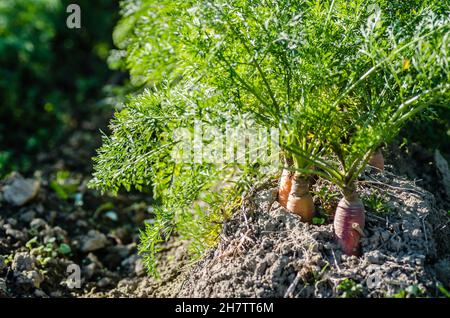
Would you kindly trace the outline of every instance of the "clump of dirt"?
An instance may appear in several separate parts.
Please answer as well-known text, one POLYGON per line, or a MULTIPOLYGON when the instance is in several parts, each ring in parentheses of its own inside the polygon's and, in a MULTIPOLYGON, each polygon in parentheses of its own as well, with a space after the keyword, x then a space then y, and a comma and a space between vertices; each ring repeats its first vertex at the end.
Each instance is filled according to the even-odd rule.
MULTIPOLYGON (((410 182, 390 174, 372 174, 366 174, 359 183, 358 189, 367 204, 366 225, 361 245, 362 253, 361 257, 343 255, 334 241, 331 217, 325 225, 312 225, 301 222, 300 218, 281 207, 276 200, 277 188, 272 188, 258 191, 247 198, 240 211, 232 220, 224 224, 221 243, 188 272, 177 296, 188 297, 386 297, 439 296, 436 269, 449 264, 439 260, 440 252, 433 232, 437 222, 442 224, 449 220, 436 209, 433 195, 410 182), (381 205, 373 203, 373 196, 381 192, 384 199, 381 205)), ((443 238, 448 241, 449 236, 443 238)))

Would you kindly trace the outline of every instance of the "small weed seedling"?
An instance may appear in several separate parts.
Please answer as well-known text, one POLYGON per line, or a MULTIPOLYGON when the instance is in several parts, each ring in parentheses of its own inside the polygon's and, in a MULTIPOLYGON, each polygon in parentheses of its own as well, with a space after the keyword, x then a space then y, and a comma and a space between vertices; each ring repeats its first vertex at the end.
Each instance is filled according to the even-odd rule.
POLYGON ((351 279, 345 278, 347 279, 342 280, 336 288, 342 292, 342 297, 345 298, 353 298, 358 297, 362 295, 362 286, 358 284, 354 281, 351 279))
POLYGON ((384 196, 383 196, 377 192, 373 192, 368 196, 364 198, 365 206, 366 204, 367 209, 373 213, 377 214, 381 214, 384 215, 389 213, 390 209, 388 204, 384 196))

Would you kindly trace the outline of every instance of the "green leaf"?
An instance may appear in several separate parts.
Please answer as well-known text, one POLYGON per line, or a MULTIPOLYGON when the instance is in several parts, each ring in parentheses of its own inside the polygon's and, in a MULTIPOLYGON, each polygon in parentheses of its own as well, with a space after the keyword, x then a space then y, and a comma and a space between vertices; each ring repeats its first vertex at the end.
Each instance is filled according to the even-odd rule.
POLYGON ((70 254, 71 252, 71 247, 67 244, 63 243, 59 245, 58 252, 64 255, 70 254))

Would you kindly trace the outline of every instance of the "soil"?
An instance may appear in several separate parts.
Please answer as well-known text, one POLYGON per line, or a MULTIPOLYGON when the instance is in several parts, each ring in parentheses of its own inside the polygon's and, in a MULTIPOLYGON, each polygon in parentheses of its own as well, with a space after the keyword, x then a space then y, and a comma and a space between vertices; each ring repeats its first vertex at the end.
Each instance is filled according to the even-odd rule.
MULTIPOLYGON (((382 211, 367 207, 366 224, 360 257, 342 255, 334 240, 332 224, 318 225, 302 223, 299 217, 287 211, 276 202, 277 187, 258 191, 247 200, 238 215, 224 226, 223 238, 218 248, 209 252, 207 257, 191 269, 178 296, 211 297, 352 297, 439 296, 436 263, 441 280, 448 282, 450 267, 440 268, 445 258, 437 242, 444 234, 447 251, 450 235, 448 226, 442 229, 442 225, 449 223, 448 217, 437 210, 433 195, 410 182, 392 175, 370 174, 359 183, 359 192, 366 201, 381 189, 387 198, 382 211), (437 226, 441 228, 438 235, 436 231, 437 226)), ((316 185, 316 190, 322 185, 316 185)))
POLYGON ((89 297, 115 288, 122 279, 146 276, 145 268, 137 254, 138 235, 145 222, 152 217, 151 202, 151 195, 132 193, 115 197, 103 196, 87 187, 92 167, 91 159, 100 143, 99 127, 104 127, 111 114, 107 111, 94 116, 79 124, 60 147, 49 153, 43 153, 38 156, 36 170, 33 174, 24 176, 14 173, 0 182, 0 297, 89 297), (80 288, 71 285, 71 273, 75 273, 73 269, 80 269, 80 288))
POLYGON ((100 141, 97 127, 104 125, 106 116, 99 123, 91 118, 67 138, 67 142, 53 153, 40 155, 41 162, 34 174, 25 176, 15 173, 0 182, 0 297, 300 297, 383 297, 444 296, 438 287, 440 283, 450 289, 450 233, 449 200, 436 184, 439 177, 432 164, 422 169, 410 153, 391 151, 400 167, 387 166, 385 174, 369 168, 359 181, 358 188, 366 205, 367 211, 361 257, 347 257, 340 252, 334 241, 332 225, 332 213, 339 198, 337 188, 317 179, 313 188, 316 207, 319 214, 315 222, 322 225, 307 224, 281 207, 276 200, 276 183, 270 183, 247 194, 243 203, 232 219, 224 223, 219 245, 206 253, 205 257, 193 265, 188 258, 184 244, 174 239, 166 244, 160 256, 160 279, 149 277, 138 254, 139 231, 152 216, 151 194, 132 193, 115 197, 104 196, 87 188, 91 167, 91 158, 100 141), (71 279, 74 267, 80 269, 80 286, 72 286, 71 279), (394 175, 392 171, 406 175, 408 179, 394 175), (432 179, 424 181, 422 173, 432 179))
POLYGON ((158 282, 151 278, 141 279, 135 278, 109 292, 106 296, 127 297, 150 297, 154 296, 175 297, 444 297, 438 286, 450 287, 450 239, 449 217, 444 211, 438 208, 433 195, 410 181, 387 172, 381 174, 369 169, 358 184, 358 190, 366 203, 366 223, 360 257, 342 255, 333 238, 332 215, 326 210, 321 210, 319 194, 324 187, 330 191, 337 202, 339 194, 333 186, 322 181, 314 185, 315 198, 320 218, 326 224, 318 225, 302 223, 299 217, 288 212, 276 202, 277 188, 272 183, 247 195, 245 200, 233 219, 223 225, 220 245, 208 252, 204 258, 192 266, 188 266, 181 244, 175 251, 177 261, 164 262, 161 267, 165 270, 164 279, 158 282))

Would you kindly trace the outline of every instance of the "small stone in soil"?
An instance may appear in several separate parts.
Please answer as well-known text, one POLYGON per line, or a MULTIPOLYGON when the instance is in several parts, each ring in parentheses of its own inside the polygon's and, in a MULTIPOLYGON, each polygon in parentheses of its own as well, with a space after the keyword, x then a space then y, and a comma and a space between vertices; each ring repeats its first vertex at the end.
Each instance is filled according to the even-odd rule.
POLYGON ((113 282, 111 278, 107 277, 105 277, 101 278, 97 283, 97 286, 100 288, 104 288, 109 286, 113 284, 113 282))
POLYGON ((30 227, 33 229, 42 229, 46 227, 47 226, 47 222, 44 220, 40 218, 35 218, 37 219, 32 220, 30 224, 30 227))
POLYGON ((8 218, 7 221, 7 223, 11 225, 12 226, 16 226, 18 222, 17 221, 16 219, 12 218, 8 218))
POLYGON ((134 270, 137 276, 143 276, 145 273, 145 267, 143 262, 141 258, 138 258, 136 261, 134 270))
POLYGON ((35 266, 35 258, 27 253, 21 252, 22 253, 17 253, 14 257, 11 267, 14 271, 27 271, 32 270, 35 266))
POLYGON ((10 236, 19 241, 25 241, 27 240, 27 236, 24 232, 11 228, 11 226, 9 224, 4 226, 6 235, 10 236))
POLYGON ((435 151, 434 158, 436 163, 436 167, 439 174, 441 176, 443 187, 448 197, 450 197, 450 171, 448 163, 444 157, 441 154, 437 148, 435 151))
POLYGON ((63 293, 60 291, 53 291, 55 292, 51 292, 50 295, 51 297, 55 298, 59 298, 63 296, 63 293))
POLYGON ((381 237, 383 241, 387 241, 389 239, 390 235, 391 234, 387 231, 383 231, 381 234, 381 237))
POLYGON ((39 181, 30 179, 24 179, 19 173, 14 173, 6 182, 6 184, 3 188, 3 199, 10 204, 16 206, 21 206, 32 200, 36 196, 39 191, 40 187, 39 181))
POLYGON ((94 274, 95 274, 96 270, 97 267, 95 263, 90 263, 82 268, 82 274, 83 278, 87 281, 91 279, 94 274))
POLYGON ((376 250, 366 254, 366 256, 368 263, 373 264, 377 264, 381 265, 382 264, 384 260, 384 256, 382 255, 380 251, 376 250))
POLYGON ((89 252, 98 250, 104 248, 108 243, 106 236, 102 233, 96 230, 90 230, 86 236, 82 237, 81 242, 81 246, 80 248, 82 252, 89 252))

